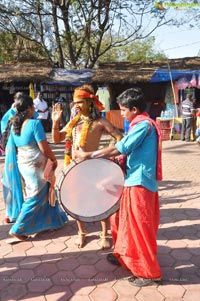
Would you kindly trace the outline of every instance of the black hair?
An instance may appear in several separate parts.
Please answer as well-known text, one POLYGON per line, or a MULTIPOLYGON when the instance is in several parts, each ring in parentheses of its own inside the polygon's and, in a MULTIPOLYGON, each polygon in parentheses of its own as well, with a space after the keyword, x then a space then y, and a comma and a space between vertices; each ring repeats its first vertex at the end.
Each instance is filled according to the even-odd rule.
POLYGON ((13 130, 16 135, 20 135, 22 125, 24 121, 27 117, 28 113, 28 109, 32 107, 33 105, 33 101, 31 97, 27 95, 21 95, 16 99, 15 106, 16 110, 17 110, 13 118, 13 130))
POLYGON ((146 103, 144 99, 144 96, 140 88, 136 87, 135 88, 131 88, 126 90, 121 94, 117 97, 117 103, 129 109, 131 111, 135 106, 139 111, 140 113, 144 112, 146 108, 146 103))

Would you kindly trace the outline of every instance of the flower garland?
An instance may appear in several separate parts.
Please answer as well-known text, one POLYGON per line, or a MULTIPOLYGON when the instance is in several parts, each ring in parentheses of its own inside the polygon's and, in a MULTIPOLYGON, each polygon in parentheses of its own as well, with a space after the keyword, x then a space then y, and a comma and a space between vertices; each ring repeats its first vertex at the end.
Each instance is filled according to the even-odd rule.
MULTIPOLYGON (((70 122, 68 126, 67 125, 66 139, 65 148, 64 161, 64 165, 66 166, 70 164, 72 160, 71 153, 73 140, 72 137, 72 132, 73 128, 77 125, 78 122, 81 118, 81 114, 77 114, 70 122)), ((94 120, 89 119, 88 120, 84 120, 84 123, 82 128, 80 137, 79 144, 80 147, 84 147, 86 143, 88 133, 90 126, 93 121, 94 120)))

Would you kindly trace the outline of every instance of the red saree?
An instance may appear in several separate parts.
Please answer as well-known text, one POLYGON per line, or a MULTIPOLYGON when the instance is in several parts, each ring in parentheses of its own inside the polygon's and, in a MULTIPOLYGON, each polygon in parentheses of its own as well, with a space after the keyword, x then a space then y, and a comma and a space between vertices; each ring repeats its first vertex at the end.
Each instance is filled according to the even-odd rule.
POLYGON ((161 277, 160 267, 156 257, 157 250, 156 235, 159 223, 159 201, 157 192, 152 192, 141 186, 137 186, 133 187, 124 187, 123 194, 121 200, 120 210, 110 218, 112 235, 113 235, 114 245, 114 254, 122 265, 133 273, 135 276, 145 278, 157 278, 161 277))

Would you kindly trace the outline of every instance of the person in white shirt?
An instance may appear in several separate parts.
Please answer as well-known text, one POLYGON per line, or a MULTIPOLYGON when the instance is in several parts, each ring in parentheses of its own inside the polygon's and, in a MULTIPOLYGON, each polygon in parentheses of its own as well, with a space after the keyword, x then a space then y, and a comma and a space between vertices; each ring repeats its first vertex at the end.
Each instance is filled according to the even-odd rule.
MULTIPOLYGON (((110 111, 110 94, 107 88, 105 87, 99 87, 96 93, 96 94, 103 105, 105 109, 106 110, 101 111, 104 112, 110 111)), ((102 115, 104 115, 103 113, 102 115)))
POLYGON ((44 128, 45 131, 48 131, 48 123, 49 111, 47 102, 43 99, 42 95, 43 94, 39 91, 36 98, 33 100, 36 113, 37 111, 39 115, 38 115, 37 119, 40 119, 44 128))

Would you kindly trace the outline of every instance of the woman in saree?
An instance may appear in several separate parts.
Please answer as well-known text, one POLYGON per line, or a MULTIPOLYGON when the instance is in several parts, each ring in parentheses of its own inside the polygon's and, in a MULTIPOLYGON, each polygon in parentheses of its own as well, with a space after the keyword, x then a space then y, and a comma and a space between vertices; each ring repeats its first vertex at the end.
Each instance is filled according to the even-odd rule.
MULTIPOLYGON (((3 196, 5 204, 6 212, 5 223, 11 223, 15 222, 20 212, 22 206, 23 200, 23 196, 21 184, 20 175, 16 159, 16 149, 15 145, 11 141, 9 133, 7 133, 8 140, 6 145, 5 154, 5 160, 4 169, 1 181, 2 182, 3 196), (13 187, 18 187, 18 189, 13 189, 13 187)), ((9 131, 8 127, 8 123, 12 120, 16 112, 15 105, 16 100, 23 95, 25 95, 21 92, 17 92, 14 96, 14 102, 11 107, 3 116, 1 122, 1 132, 2 134, 7 131, 9 131)), ((37 118, 38 114, 37 112, 34 112, 33 118, 37 118)))
MULTIPOLYGON (((20 212, 22 206, 23 200, 22 188, 21 185, 20 176, 17 163, 15 159, 16 159, 16 149, 9 137, 9 134, 7 134, 8 138, 5 151, 5 160, 4 169, 1 181, 2 182, 3 196, 5 204, 6 213, 5 222, 7 223, 11 223, 15 222, 20 212), (12 187, 18 187, 18 189, 12 189, 12 187)), ((3 116, 1 122, 1 130, 2 134, 8 130, 8 124, 13 118, 16 112, 15 105, 17 98, 24 94, 21 92, 17 92, 14 96, 14 102, 11 107, 3 116)))
MULTIPOLYGON (((53 205, 49 203, 49 188, 50 184, 44 179, 44 171, 48 158, 52 161, 54 170, 57 166, 57 161, 53 153, 48 144, 45 132, 40 121, 40 120, 31 119, 34 114, 34 107, 32 98, 23 94, 15 103, 16 113, 13 118, 12 126, 10 136, 10 144, 16 148, 15 154, 17 158, 17 164, 21 176, 23 191, 23 201, 20 213, 10 230, 9 234, 14 237, 22 241, 27 239, 31 235, 46 230, 50 230, 57 229, 63 226, 68 219, 65 212, 62 211, 57 201, 57 199, 53 205)), ((14 187, 11 189, 18 189, 18 187, 14 187)))

